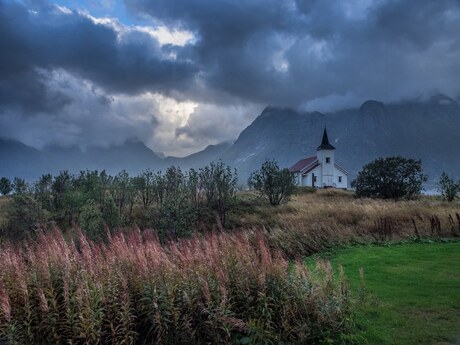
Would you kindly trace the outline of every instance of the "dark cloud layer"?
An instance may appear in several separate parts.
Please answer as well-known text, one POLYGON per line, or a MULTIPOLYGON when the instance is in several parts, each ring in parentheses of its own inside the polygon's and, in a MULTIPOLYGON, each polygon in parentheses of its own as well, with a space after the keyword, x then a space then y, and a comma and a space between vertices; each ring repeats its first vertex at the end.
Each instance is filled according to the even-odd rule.
MULTIPOLYGON (((233 137, 255 114, 248 113, 266 104, 325 110, 351 106, 370 98, 389 102, 439 91, 457 98, 460 94, 460 2, 456 0, 351 0, 342 1, 298 0, 125 0, 126 7, 133 16, 146 19, 153 25, 164 25, 172 29, 191 31, 195 37, 192 43, 181 46, 161 43, 147 31, 112 20, 102 20, 81 12, 61 8, 45 0, 20 2, 0 0, 0 126, 13 129, 12 123, 19 124, 24 117, 45 117, 58 123, 64 128, 76 128, 73 143, 78 143, 79 137, 86 141, 101 143, 88 137, 105 130, 103 139, 110 143, 123 137, 123 124, 129 124, 126 136, 148 137, 150 132, 145 129, 147 120, 152 131, 161 124, 157 117, 158 109, 138 98, 147 92, 201 104, 185 123, 179 121, 175 131, 177 138, 185 138, 181 145, 203 144, 207 141, 217 142, 216 133, 233 137), (226 122, 231 131, 218 127, 226 122), (89 123, 91 116, 100 116, 93 123, 89 123), (112 127, 114 136, 105 132, 112 127), (126 103, 121 107, 119 97, 126 103), (120 116, 120 108, 127 114, 120 116), (139 108, 146 113, 139 116, 139 108), (132 96, 136 101, 126 101, 132 96)), ((0 129, 0 137, 6 133, 0 129)))
POLYGON ((39 70, 50 70, 61 68, 92 81, 110 92, 117 92, 133 94, 147 90, 164 92, 187 88, 196 70, 191 62, 167 59, 157 41, 145 33, 124 34, 121 39, 113 27, 96 23, 88 17, 76 12, 63 14, 54 6, 42 6, 35 12, 19 4, 0 3, 0 51, 0 74, 2 97, 2 105, 9 101, 18 105, 38 107, 40 102, 43 110, 48 110, 49 106, 59 105, 66 101, 57 95, 47 95, 43 74, 39 70))
POLYGON ((354 95, 353 99, 366 98, 380 98, 386 100, 393 100, 435 90, 451 93, 459 93, 459 85, 452 79, 452 72, 460 69, 460 4, 457 0, 343 1, 300 0, 292 1, 265 1, 257 0, 237 1, 215 0, 166 0, 160 1, 126 0, 132 11, 148 13, 158 21, 181 26, 196 31, 200 39, 194 49, 196 61, 204 72, 203 76, 209 86, 255 102, 293 106, 326 97, 354 95))

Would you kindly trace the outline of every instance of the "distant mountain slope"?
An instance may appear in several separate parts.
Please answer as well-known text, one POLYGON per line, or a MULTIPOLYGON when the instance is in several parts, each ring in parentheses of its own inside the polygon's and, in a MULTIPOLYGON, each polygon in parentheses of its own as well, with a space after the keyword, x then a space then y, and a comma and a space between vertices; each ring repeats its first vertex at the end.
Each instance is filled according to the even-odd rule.
POLYGON ((182 167, 184 169, 199 168, 208 163, 212 161, 219 160, 232 145, 232 142, 225 142, 215 145, 211 145, 207 146, 204 150, 198 152, 187 156, 182 158, 172 157, 165 157, 164 162, 165 166, 177 165, 182 167))
POLYGON ((171 165, 181 166, 184 170, 203 166, 214 160, 220 159, 238 169, 240 181, 244 183, 251 172, 258 168, 266 158, 278 160, 280 167, 289 167, 300 159, 314 155, 320 142, 324 126, 327 125, 330 141, 336 148, 336 159, 339 164, 348 170, 353 178, 363 165, 377 157, 396 155, 422 159, 424 169, 433 185, 443 170, 460 179, 460 103, 441 94, 428 100, 421 102, 404 102, 386 105, 380 102, 371 100, 364 102, 359 108, 344 110, 332 113, 306 112, 298 112, 293 110, 268 107, 243 131, 235 142, 209 146, 204 150, 183 158, 171 157, 160 157, 138 140, 129 140, 123 145, 104 148, 90 148, 83 152, 78 147, 70 148, 49 147, 39 150, 11 140, 0 140, 0 176, 18 176, 30 179, 36 178, 43 173, 56 173, 60 170, 67 169, 73 172, 86 169, 104 169, 113 174, 125 169, 132 174, 136 174, 145 169, 162 170, 171 165))
POLYGON ((6 176, 12 178, 15 176, 20 176, 27 179, 32 179, 46 168, 47 155, 36 149, 16 141, 0 138, 0 176, 6 176))
POLYGON ((78 147, 46 147, 41 150, 36 149, 16 141, 0 139, 0 177, 5 176, 12 178, 16 176, 32 180, 37 179, 41 174, 48 173, 56 174, 63 170, 68 170, 74 173, 87 169, 94 170, 104 170, 113 175, 124 169, 131 174, 137 174, 146 169, 163 170, 172 165, 180 166, 184 170, 201 167, 212 161, 220 159, 224 152, 233 144, 226 142, 215 145, 210 145, 201 151, 182 158, 172 157, 160 157, 139 140, 133 139, 129 140, 122 145, 104 148, 98 147, 93 147, 83 151, 78 147))
POLYGON ((47 147, 42 150, 38 150, 15 141, 0 140, 0 176, 6 176, 10 178, 17 176, 31 180, 34 180, 42 174, 47 173, 57 174, 60 170, 68 170, 75 173, 81 170, 105 170, 111 174, 115 174, 124 169, 131 174, 136 174, 145 169, 150 168, 155 170, 163 168, 164 162, 139 140, 129 140, 122 145, 103 148, 97 147, 89 148, 84 152, 78 147, 47 147))
POLYGON ((77 147, 68 148, 52 147, 46 148, 45 151, 51 156, 55 172, 59 170, 67 169, 73 172, 86 169, 95 170, 101 170, 105 169, 109 174, 115 174, 124 169, 131 174, 138 174, 139 172, 148 168, 155 169, 161 169, 163 165, 163 160, 159 157, 143 143, 136 139, 130 139, 122 145, 106 147, 93 147, 83 151, 77 147))
POLYGON ((407 102, 386 105, 377 101, 365 101, 360 108, 324 114, 317 112, 310 113, 269 107, 244 130, 231 148, 226 151, 223 158, 238 168, 240 176, 246 177, 267 158, 276 159, 282 167, 289 167, 300 159, 309 156, 315 155, 315 150, 320 142, 323 129, 326 124, 331 141, 336 148, 336 160, 351 173, 352 179, 364 164, 380 156, 400 155, 413 158, 422 159, 424 169, 430 176, 431 181, 435 181, 444 170, 460 179, 460 103, 444 96, 437 96, 426 102, 407 102))

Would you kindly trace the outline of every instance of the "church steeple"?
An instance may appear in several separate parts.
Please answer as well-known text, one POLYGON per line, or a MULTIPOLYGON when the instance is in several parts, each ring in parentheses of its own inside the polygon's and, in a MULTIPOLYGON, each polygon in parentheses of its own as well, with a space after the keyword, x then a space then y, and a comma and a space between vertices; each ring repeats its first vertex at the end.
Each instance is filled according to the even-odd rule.
POLYGON ((317 148, 317 150, 335 150, 335 147, 330 144, 329 141, 327 131, 325 126, 324 130, 321 144, 317 148))

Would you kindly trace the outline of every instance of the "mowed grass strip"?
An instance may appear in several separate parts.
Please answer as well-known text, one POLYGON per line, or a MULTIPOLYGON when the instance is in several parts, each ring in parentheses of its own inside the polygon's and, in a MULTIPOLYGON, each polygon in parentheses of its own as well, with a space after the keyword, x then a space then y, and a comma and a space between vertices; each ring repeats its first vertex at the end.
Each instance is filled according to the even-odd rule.
POLYGON ((388 246, 365 246, 346 249, 335 254, 331 258, 334 266, 343 265, 352 291, 358 297, 361 284, 359 269, 364 267, 366 298, 357 311, 356 317, 358 329, 358 335, 363 337, 365 344, 460 344, 460 242, 449 243, 419 243, 388 246))

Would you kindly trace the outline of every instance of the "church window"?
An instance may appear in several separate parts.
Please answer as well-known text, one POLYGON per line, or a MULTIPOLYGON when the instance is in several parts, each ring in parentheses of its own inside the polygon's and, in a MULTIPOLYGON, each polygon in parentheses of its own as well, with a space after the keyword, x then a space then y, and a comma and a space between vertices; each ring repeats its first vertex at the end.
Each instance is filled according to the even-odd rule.
POLYGON ((338 176, 338 182, 341 183, 342 181, 342 176, 338 176))
POLYGON ((330 163, 330 157, 326 157, 326 163, 330 163))

